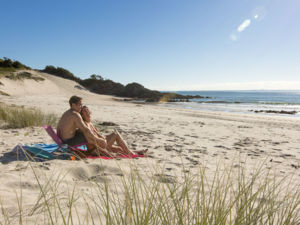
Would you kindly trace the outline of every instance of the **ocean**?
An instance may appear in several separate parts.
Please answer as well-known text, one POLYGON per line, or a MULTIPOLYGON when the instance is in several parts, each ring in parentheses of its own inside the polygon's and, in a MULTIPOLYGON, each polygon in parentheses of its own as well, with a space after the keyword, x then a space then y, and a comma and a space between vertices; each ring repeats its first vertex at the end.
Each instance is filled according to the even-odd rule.
POLYGON ((220 111, 242 113, 248 113, 253 114, 258 112, 254 111, 263 111, 258 113, 259 114, 288 116, 295 117, 300 116, 300 91, 177 91, 176 93, 184 95, 198 95, 210 98, 192 99, 191 98, 190 102, 180 102, 168 103, 164 105, 167 107, 175 107, 191 109, 195 110, 216 111, 220 111), (276 112, 284 111, 289 112, 296 111, 292 114, 284 113, 270 113, 270 110, 276 112), (268 113, 265 111, 269 111, 268 113))

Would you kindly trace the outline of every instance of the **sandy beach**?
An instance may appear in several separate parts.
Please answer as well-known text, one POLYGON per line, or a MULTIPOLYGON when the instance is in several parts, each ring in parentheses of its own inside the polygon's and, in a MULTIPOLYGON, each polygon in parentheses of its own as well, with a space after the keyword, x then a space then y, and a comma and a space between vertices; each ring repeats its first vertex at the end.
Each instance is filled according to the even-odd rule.
MULTIPOLYGON (((64 176, 58 189, 62 192, 75 186, 82 192, 89 192, 89 178, 95 179, 100 183, 105 179, 112 180, 131 174, 132 164, 148 179, 160 177, 152 174, 156 167, 162 168, 169 182, 180 182, 185 173, 196 174, 200 165, 205 167, 208 174, 213 174, 218 166, 230 165, 234 168, 243 167, 250 171, 262 165, 264 169, 271 169, 279 177, 291 176, 293 185, 300 185, 300 118, 292 118, 276 116, 243 114, 219 112, 210 112, 163 107, 163 103, 153 104, 140 104, 125 102, 121 99, 113 96, 98 95, 90 92, 74 82, 46 74, 32 72, 45 78, 45 81, 37 82, 32 80, 14 81, 5 78, 1 78, 0 90, 11 96, 0 96, 0 102, 13 105, 38 108, 45 112, 55 113, 59 117, 67 109, 70 96, 77 95, 83 97, 83 103, 91 109, 94 123, 113 122, 115 126, 105 126, 104 134, 108 134, 115 129, 119 131, 132 149, 139 150, 149 148, 148 158, 112 160, 94 160, 90 159, 78 161, 65 160, 53 160, 41 162, 18 161, 13 154, 8 154, 17 144, 54 143, 42 127, 33 127, 18 129, 0 129, 0 196, 1 202, 15 223, 18 223, 18 202, 16 196, 20 196, 20 187, 22 187, 23 215, 28 224, 36 220, 40 214, 38 210, 30 214, 39 197, 39 186, 36 180, 35 175, 39 177, 44 181, 60 176, 64 176)), ((83 207, 79 213, 84 216, 87 209, 83 207)))

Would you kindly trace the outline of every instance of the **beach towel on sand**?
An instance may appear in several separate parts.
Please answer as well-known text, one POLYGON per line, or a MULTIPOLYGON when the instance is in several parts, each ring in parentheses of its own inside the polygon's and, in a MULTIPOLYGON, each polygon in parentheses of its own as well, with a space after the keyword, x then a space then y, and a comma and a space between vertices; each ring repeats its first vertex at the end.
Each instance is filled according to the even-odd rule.
MULTIPOLYGON (((56 144, 48 144, 40 143, 42 144, 24 145, 19 147, 23 149, 35 157, 36 157, 40 159, 52 160, 53 159, 69 159, 73 158, 70 156, 75 156, 76 152, 72 150, 71 150, 66 146, 60 146, 60 147, 56 144)), ((86 158, 93 159, 105 159, 126 158, 130 158, 145 157, 142 155, 136 155, 138 154, 131 156, 123 155, 111 157, 99 156, 89 156, 86 158)), ((84 147, 81 151, 85 151, 84 147)))
POLYGON ((33 156, 45 159, 68 159, 70 158, 69 153, 69 151, 67 147, 63 147, 63 146, 60 147, 56 144, 46 144, 42 143, 40 144, 26 145, 22 146, 24 150, 25 150, 33 155, 33 156))

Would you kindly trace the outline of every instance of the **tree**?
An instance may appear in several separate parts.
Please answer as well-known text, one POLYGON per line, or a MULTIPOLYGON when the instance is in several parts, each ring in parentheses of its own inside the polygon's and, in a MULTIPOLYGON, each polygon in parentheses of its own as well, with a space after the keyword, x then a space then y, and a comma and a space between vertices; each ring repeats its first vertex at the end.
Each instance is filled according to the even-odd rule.
POLYGON ((100 75, 92 74, 90 77, 90 78, 95 80, 99 80, 103 81, 105 79, 100 75))

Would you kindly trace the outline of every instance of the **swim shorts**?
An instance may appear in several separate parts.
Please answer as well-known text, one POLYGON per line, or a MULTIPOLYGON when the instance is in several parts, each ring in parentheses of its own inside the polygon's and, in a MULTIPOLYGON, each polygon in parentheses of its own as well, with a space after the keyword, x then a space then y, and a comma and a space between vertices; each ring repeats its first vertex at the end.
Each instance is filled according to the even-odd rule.
POLYGON ((65 144, 69 144, 67 145, 73 146, 84 143, 87 143, 87 141, 84 135, 80 131, 76 131, 75 134, 76 135, 72 138, 65 140, 63 140, 64 145, 65 144))

